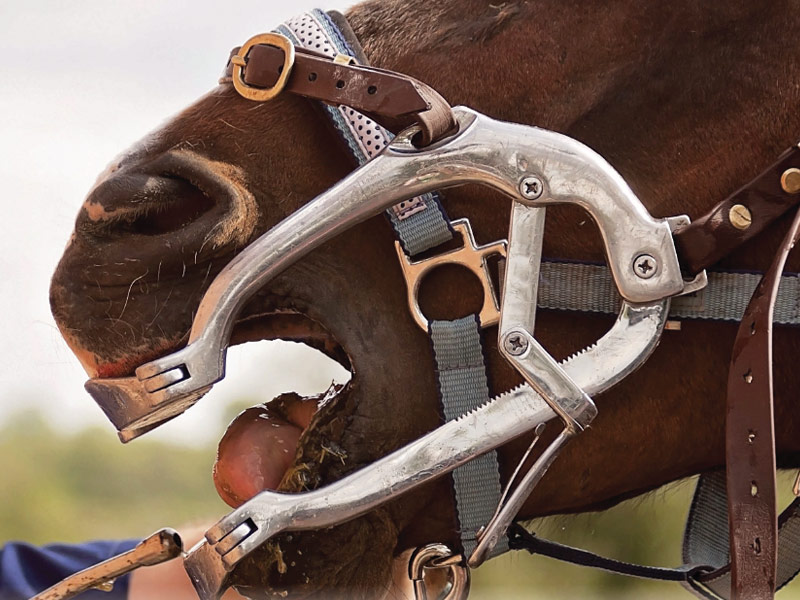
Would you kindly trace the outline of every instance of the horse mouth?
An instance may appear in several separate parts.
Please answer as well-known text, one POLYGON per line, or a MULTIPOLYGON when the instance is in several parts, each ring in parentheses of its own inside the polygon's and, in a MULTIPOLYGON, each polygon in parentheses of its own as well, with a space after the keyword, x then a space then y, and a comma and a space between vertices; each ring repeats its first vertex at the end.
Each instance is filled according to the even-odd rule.
MULTIPOLYGON (((325 392, 306 396, 293 392, 288 392, 250 407, 234 419, 219 442, 214 471, 214 482, 219 496, 234 509, 264 490, 299 493, 317 488, 341 476, 349 469, 350 457, 342 441, 331 429, 331 423, 346 417, 358 395, 353 366, 348 352, 321 319, 294 301, 279 300, 279 307, 267 300, 268 310, 258 310, 259 299, 255 298, 234 327, 230 343, 236 345, 250 342, 277 339, 302 343, 319 351, 351 372, 351 380, 344 384, 332 383, 325 392)), ((315 559, 300 537, 290 532, 269 541, 242 562, 236 570, 234 585, 249 598, 289 597, 294 598, 327 597, 326 588, 338 580, 337 565, 315 559), (306 573, 314 578, 313 584, 306 573)))
POLYGON ((235 326, 230 341, 230 346, 267 340, 280 340, 301 343, 320 352, 350 372, 351 381, 343 385, 331 381, 329 388, 317 394, 303 395, 293 391, 285 392, 271 399, 264 400, 242 412, 229 426, 220 442, 215 472, 215 483, 221 498, 233 507, 237 507, 264 489, 277 489, 295 492, 315 488, 320 482, 296 466, 300 463, 304 446, 314 435, 314 428, 322 412, 335 410, 340 398, 349 394, 354 374, 350 357, 344 347, 321 322, 296 309, 282 308, 249 315, 239 320, 235 326), (226 471, 219 467, 230 460, 250 463, 226 465, 226 471), (236 481, 229 481, 227 476, 238 477, 236 481))

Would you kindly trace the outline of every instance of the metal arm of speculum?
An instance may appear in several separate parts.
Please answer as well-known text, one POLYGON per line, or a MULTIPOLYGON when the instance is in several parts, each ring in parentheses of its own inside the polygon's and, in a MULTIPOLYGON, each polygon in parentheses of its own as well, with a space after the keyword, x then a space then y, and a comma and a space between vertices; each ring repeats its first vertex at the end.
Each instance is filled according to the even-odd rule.
POLYGON ((501 351, 528 383, 493 399, 475 411, 447 423, 418 440, 333 484, 302 494, 263 492, 223 518, 189 554, 185 565, 202 598, 216 598, 225 589, 228 572, 253 549, 281 531, 322 528, 351 519, 557 417, 565 424, 563 432, 522 478, 485 531, 469 564, 480 564, 566 441, 588 426, 598 411, 590 397, 611 387, 641 365, 655 349, 666 321, 670 298, 705 286, 705 273, 688 282, 683 279, 672 238, 672 229, 689 218, 653 219, 622 178, 600 155, 567 136, 528 126, 498 122, 462 106, 454 109, 460 129, 452 136, 422 150, 412 144, 414 129, 401 133, 380 155, 277 225, 240 254, 217 276, 202 300, 186 348, 137 368, 136 377, 92 381, 86 386, 126 439, 130 439, 185 410, 224 376, 226 350, 234 321, 245 302, 274 276, 318 246, 352 226, 401 201, 430 191, 473 182, 497 189, 514 199, 499 328, 501 351), (577 204, 590 213, 600 229, 613 279, 624 302, 615 325, 596 344, 558 364, 533 337, 545 207, 563 203, 577 204))

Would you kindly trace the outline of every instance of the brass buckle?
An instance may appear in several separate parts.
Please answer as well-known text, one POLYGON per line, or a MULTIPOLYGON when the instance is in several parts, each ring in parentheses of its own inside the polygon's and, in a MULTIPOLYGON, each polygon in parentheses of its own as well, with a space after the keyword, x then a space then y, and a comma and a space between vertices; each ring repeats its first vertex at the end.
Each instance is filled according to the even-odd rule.
POLYGON ((237 92, 244 97, 251 100, 264 102, 273 99, 282 92, 286 85, 293 68, 295 60, 295 48, 291 41, 286 36, 275 33, 263 33, 255 36, 246 41, 237 54, 230 59, 233 66, 232 73, 232 82, 237 92), (243 79, 243 70, 247 63, 247 57, 253 46, 261 44, 276 47, 284 51, 285 57, 283 66, 278 80, 272 88, 259 88, 248 85, 243 79))
POLYGON ((464 243, 462 247, 414 263, 405 253, 399 242, 394 242, 407 287, 409 309, 416 323, 427 333, 429 322, 423 314, 418 302, 418 293, 422 280, 432 270, 445 264, 455 264, 467 268, 480 280, 484 293, 484 303, 479 315, 481 327, 485 328, 497 324, 501 318, 498 297, 490 277, 486 260, 490 256, 495 255, 506 256, 506 241, 500 241, 479 247, 476 242, 468 219, 460 219, 452 222, 453 229, 461 235, 464 243))

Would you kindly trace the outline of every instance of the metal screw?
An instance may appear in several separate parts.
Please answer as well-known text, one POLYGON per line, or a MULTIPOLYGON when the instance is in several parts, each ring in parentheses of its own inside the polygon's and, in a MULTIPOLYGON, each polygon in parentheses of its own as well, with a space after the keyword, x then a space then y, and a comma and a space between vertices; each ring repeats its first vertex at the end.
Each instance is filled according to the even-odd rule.
POLYGON ((794 168, 789 168, 782 174, 781 181, 782 187, 785 192, 791 194, 795 194, 800 193, 800 169, 794 168))
POLYGON ((745 206, 741 204, 735 204, 730 208, 728 218, 729 216, 729 221, 734 228, 741 230, 746 230, 752 225, 752 215, 749 209, 745 206))
POLYGON ((535 176, 526 176, 520 183, 519 190, 523 197, 529 200, 536 200, 542 196, 544 189, 544 185, 541 179, 535 176))
POLYGON ((655 275, 658 269, 658 262, 652 255, 646 254, 641 254, 634 260, 634 270, 637 276, 642 279, 649 279, 655 275))
POLYGON ((525 353, 529 346, 528 340, 524 336, 519 333, 512 332, 504 339, 504 348, 511 356, 519 356, 525 353))

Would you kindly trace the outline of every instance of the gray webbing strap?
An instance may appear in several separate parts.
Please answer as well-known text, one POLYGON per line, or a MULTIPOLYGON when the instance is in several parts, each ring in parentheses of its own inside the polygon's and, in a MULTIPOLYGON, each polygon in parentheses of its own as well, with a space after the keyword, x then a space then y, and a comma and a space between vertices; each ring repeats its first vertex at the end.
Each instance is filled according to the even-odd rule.
POLYGON ((726 481, 724 469, 699 477, 687 520, 683 542, 682 557, 684 564, 695 564, 708 565, 719 568, 729 563, 729 530, 727 517, 726 481))
MULTIPOLYGON (((542 261, 538 301, 539 308, 617 314, 619 310, 620 300, 609 269, 603 265, 542 261)), ((751 296, 763 274, 732 272, 708 272, 709 285, 695 294, 674 298, 671 304, 670 316, 676 318, 740 321, 751 296)), ((800 277, 796 274, 783 274, 775 307, 774 322, 779 324, 800 325, 800 277)))
MULTIPOLYGON (((701 476, 698 481, 687 521, 683 545, 683 558, 685 565, 700 564, 713 566, 717 569, 707 576, 701 577, 703 583, 695 587, 686 587, 699 598, 721 598, 726 600, 730 599, 729 536, 725 471, 719 470, 701 476)), ((796 500, 781 514, 779 521, 778 544, 778 566, 776 582, 776 589, 781 589, 800 572, 800 501, 796 500)))
MULTIPOLYGON (((485 361, 481 342, 480 325, 476 315, 452 321, 432 321, 428 327, 432 341, 445 420, 453 420, 482 405, 489 400, 485 361)), ((453 472, 456 503, 464 552, 469 556, 477 544, 476 538, 478 530, 491 520, 502 493, 499 477, 499 468, 496 453, 490 452, 471 461, 453 472)), ((493 556, 507 551, 507 538, 504 537, 493 552, 493 556)))
POLYGON ((434 192, 421 197, 426 207, 410 214, 404 218, 399 217, 396 207, 387 211, 397 236, 408 256, 414 256, 450 240, 453 234, 449 221, 444 214, 440 204, 438 195, 434 192))

